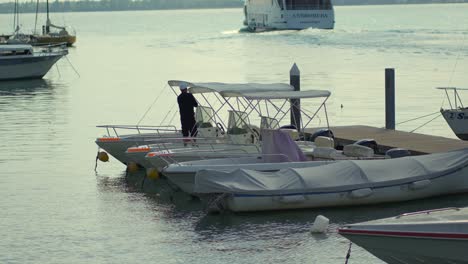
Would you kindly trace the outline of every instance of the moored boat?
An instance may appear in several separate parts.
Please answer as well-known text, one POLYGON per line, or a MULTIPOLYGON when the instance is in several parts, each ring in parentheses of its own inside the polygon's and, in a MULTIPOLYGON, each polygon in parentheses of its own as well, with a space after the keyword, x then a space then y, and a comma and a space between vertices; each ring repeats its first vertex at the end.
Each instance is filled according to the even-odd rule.
POLYGON ((339 234, 347 238, 354 243, 363 248, 382 260, 390 264, 411 263, 448 264, 455 264, 468 263, 468 212, 468 208, 443 208, 437 209, 403 214, 395 217, 348 225, 339 228, 339 234))
POLYGON ((60 47, 52 47, 50 46, 38 49, 34 49, 31 45, 25 44, 19 45, 0 45, 0 80, 31 79, 41 79, 59 59, 68 54, 67 50, 60 47))
MULTIPOLYGON (((161 138, 169 138, 168 143, 174 141, 173 138, 178 138, 183 134, 172 125, 162 126, 140 126, 105 125, 97 127, 106 129, 106 135, 102 137, 97 138, 95 142, 98 146, 123 163, 126 164, 131 161, 126 152, 128 148, 146 145, 161 143, 161 138), (133 131, 130 135, 127 131, 133 131)), ((181 83, 186 83, 188 87, 189 92, 195 95, 200 95, 204 100, 206 104, 211 105, 208 98, 204 94, 215 94, 219 100, 222 100, 222 105, 228 104, 226 98, 232 95, 236 96, 241 91, 291 91, 295 88, 287 84, 275 83, 266 84, 252 83, 221 83, 217 82, 195 83, 177 80, 168 80, 169 87, 177 94, 176 91, 181 83)), ((216 123, 212 126, 219 131, 225 130, 220 117, 216 123)), ((214 134, 209 132, 210 128, 204 128, 199 126, 199 135, 203 133, 205 129, 208 135, 214 134)), ((201 111, 197 111, 204 121, 207 112, 205 109, 201 111)), ((141 151, 133 151, 132 155, 140 157, 141 151)), ((210 116, 208 122, 216 121, 210 116)), ((144 153, 143 158, 147 154, 144 153)))
POLYGON ((458 138, 464 140, 468 140, 468 108, 464 106, 458 91, 464 91, 468 90, 468 89, 464 88, 448 87, 440 87, 437 88, 445 91, 450 108, 445 109, 441 108, 440 111, 447 123, 458 138), (452 96, 448 93, 453 93, 453 96, 452 96))
POLYGON ((411 156, 394 159, 372 160, 345 160, 326 165, 309 168, 297 169, 292 168, 270 173, 239 169, 232 172, 226 172, 214 170, 203 170, 198 172, 195 177, 194 192, 201 197, 222 195, 222 199, 216 199, 224 208, 236 212, 325 207, 369 204, 404 201, 468 191, 468 148, 455 151, 417 156, 411 156))
MULTIPOLYGON (((42 34, 34 34, 30 36, 32 44, 60 44, 64 43, 68 46, 72 46, 76 41, 76 34, 71 32, 72 29, 62 26, 58 26, 52 23, 50 19, 49 12, 49 1, 47 0, 46 5, 47 18, 46 23, 42 28, 42 34)), ((36 14, 38 11, 36 9, 36 14)), ((39 4, 36 5, 39 7, 39 4)))

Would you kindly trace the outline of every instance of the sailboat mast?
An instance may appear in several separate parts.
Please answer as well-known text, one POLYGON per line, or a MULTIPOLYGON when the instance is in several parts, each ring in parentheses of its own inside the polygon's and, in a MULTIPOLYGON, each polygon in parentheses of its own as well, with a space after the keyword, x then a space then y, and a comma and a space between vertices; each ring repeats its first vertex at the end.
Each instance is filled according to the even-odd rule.
POLYGON ((16 29, 14 30, 18 30, 19 28, 20 23, 19 18, 19 12, 20 14, 19 5, 19 0, 16 0, 17 4, 17 8, 16 21, 16 29))
POLYGON ((39 0, 37 0, 36 7, 35 22, 34 30, 34 34, 37 34, 37 24, 38 18, 39 4, 39 0))
POLYGON ((13 27, 13 33, 16 29, 16 24, 17 8, 17 0, 15 0, 14 5, 14 12, 13 27))
POLYGON ((47 13, 47 21, 49 21, 49 1, 48 0, 46 1, 47 13))

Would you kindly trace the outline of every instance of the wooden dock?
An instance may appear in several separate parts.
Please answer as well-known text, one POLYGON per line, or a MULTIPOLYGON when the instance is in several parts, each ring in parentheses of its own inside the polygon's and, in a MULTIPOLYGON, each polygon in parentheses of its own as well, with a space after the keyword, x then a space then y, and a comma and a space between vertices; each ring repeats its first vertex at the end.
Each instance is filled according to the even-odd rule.
MULTIPOLYGON (((390 130, 368 126, 360 126, 342 126, 330 127, 330 128, 334 134, 336 142, 342 145, 350 144, 361 139, 374 139, 379 146, 379 150, 383 152, 392 148, 403 148, 409 150, 413 155, 443 152, 464 148, 468 148, 468 141, 465 141, 437 136, 428 135, 394 130, 390 130)), ((314 133, 311 129, 309 132, 314 133)))

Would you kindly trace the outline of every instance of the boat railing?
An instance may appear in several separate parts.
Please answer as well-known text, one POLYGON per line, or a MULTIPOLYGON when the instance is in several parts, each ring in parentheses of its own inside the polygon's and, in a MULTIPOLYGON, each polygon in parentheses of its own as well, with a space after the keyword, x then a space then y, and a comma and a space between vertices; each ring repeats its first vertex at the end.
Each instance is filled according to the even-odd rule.
POLYGON ((171 133, 178 133, 180 132, 176 127, 172 125, 154 126, 150 126, 144 125, 146 126, 130 125, 99 125, 98 128, 105 128, 107 132, 107 136, 110 137, 119 137, 124 134, 117 132, 120 131, 134 131, 138 134, 140 135, 148 133, 158 136, 164 136, 164 134, 171 133))
POLYGON ((286 6, 287 10, 331 10, 333 7, 334 6, 330 3, 326 3, 322 4, 319 3, 315 4, 287 4, 286 6))
POLYGON ((397 219, 403 217, 411 216, 415 215, 428 214, 436 212, 447 211, 452 210, 459 211, 460 209, 461 208, 453 207, 447 207, 449 208, 444 208, 436 209, 421 211, 416 212, 406 213, 399 215, 396 217, 397 219))
MULTIPOLYGON (((254 164, 252 163, 245 163, 243 159, 239 159, 242 158, 257 158, 258 160, 262 160, 266 161, 263 163, 280 163, 293 162, 289 156, 285 154, 233 154, 228 156, 230 157, 223 158, 230 161, 231 161, 232 164, 254 164), (270 158, 278 158, 273 162, 269 162, 270 158)), ((179 162, 176 161, 170 165, 183 166, 182 162, 179 162)))
POLYGON ((226 150, 223 148, 219 148, 219 146, 228 145, 232 147, 227 150, 236 150, 237 148, 256 147, 257 152, 261 152, 260 146, 257 144, 241 144, 235 143, 228 138, 202 138, 192 137, 194 138, 186 137, 179 138, 173 138, 169 141, 165 141, 160 143, 152 144, 151 147, 155 152, 165 152, 170 153, 172 149, 175 149, 173 143, 183 143, 185 147, 194 147, 191 149, 187 149, 187 151, 181 151, 177 153, 180 153, 194 151, 193 148, 197 148, 197 151, 205 151, 216 152, 221 149, 226 150))
POLYGON ((196 155, 199 159, 200 160, 205 160, 212 159, 214 158, 207 155, 202 155, 204 154, 223 153, 221 152, 227 153, 229 152, 229 156, 232 157, 238 155, 238 157, 242 157, 250 154, 247 150, 240 148, 225 148, 227 149, 205 150, 190 150, 178 152, 173 154, 169 153, 166 155, 159 155, 158 157, 162 160, 168 165, 175 164, 179 162, 175 157, 178 154, 191 154, 196 155), (242 152, 244 153, 230 153, 235 151, 242 152))
POLYGON ((47 56, 51 54, 49 53, 56 53, 62 55, 67 55, 68 53, 67 43, 54 43, 52 44, 35 44, 33 48, 37 51, 34 53, 38 56, 47 56))

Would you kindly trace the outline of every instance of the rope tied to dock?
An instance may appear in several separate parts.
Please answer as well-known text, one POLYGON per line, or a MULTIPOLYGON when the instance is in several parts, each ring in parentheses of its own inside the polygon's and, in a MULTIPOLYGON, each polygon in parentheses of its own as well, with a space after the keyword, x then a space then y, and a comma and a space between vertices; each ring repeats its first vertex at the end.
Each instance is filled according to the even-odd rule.
MULTIPOLYGON (((436 114, 438 115, 427 122, 410 131, 411 133, 425 126, 430 123, 436 119, 441 116, 440 111, 438 111, 433 113, 432 113, 418 117, 407 120, 396 124, 397 125, 399 125, 413 121, 415 121, 424 118, 436 115, 436 114)), ((386 127, 381 127, 384 128, 386 127)))
POLYGON ((350 258, 351 254, 352 242, 350 242, 348 251, 347 252, 345 263, 346 264, 348 264, 348 262, 350 258))

